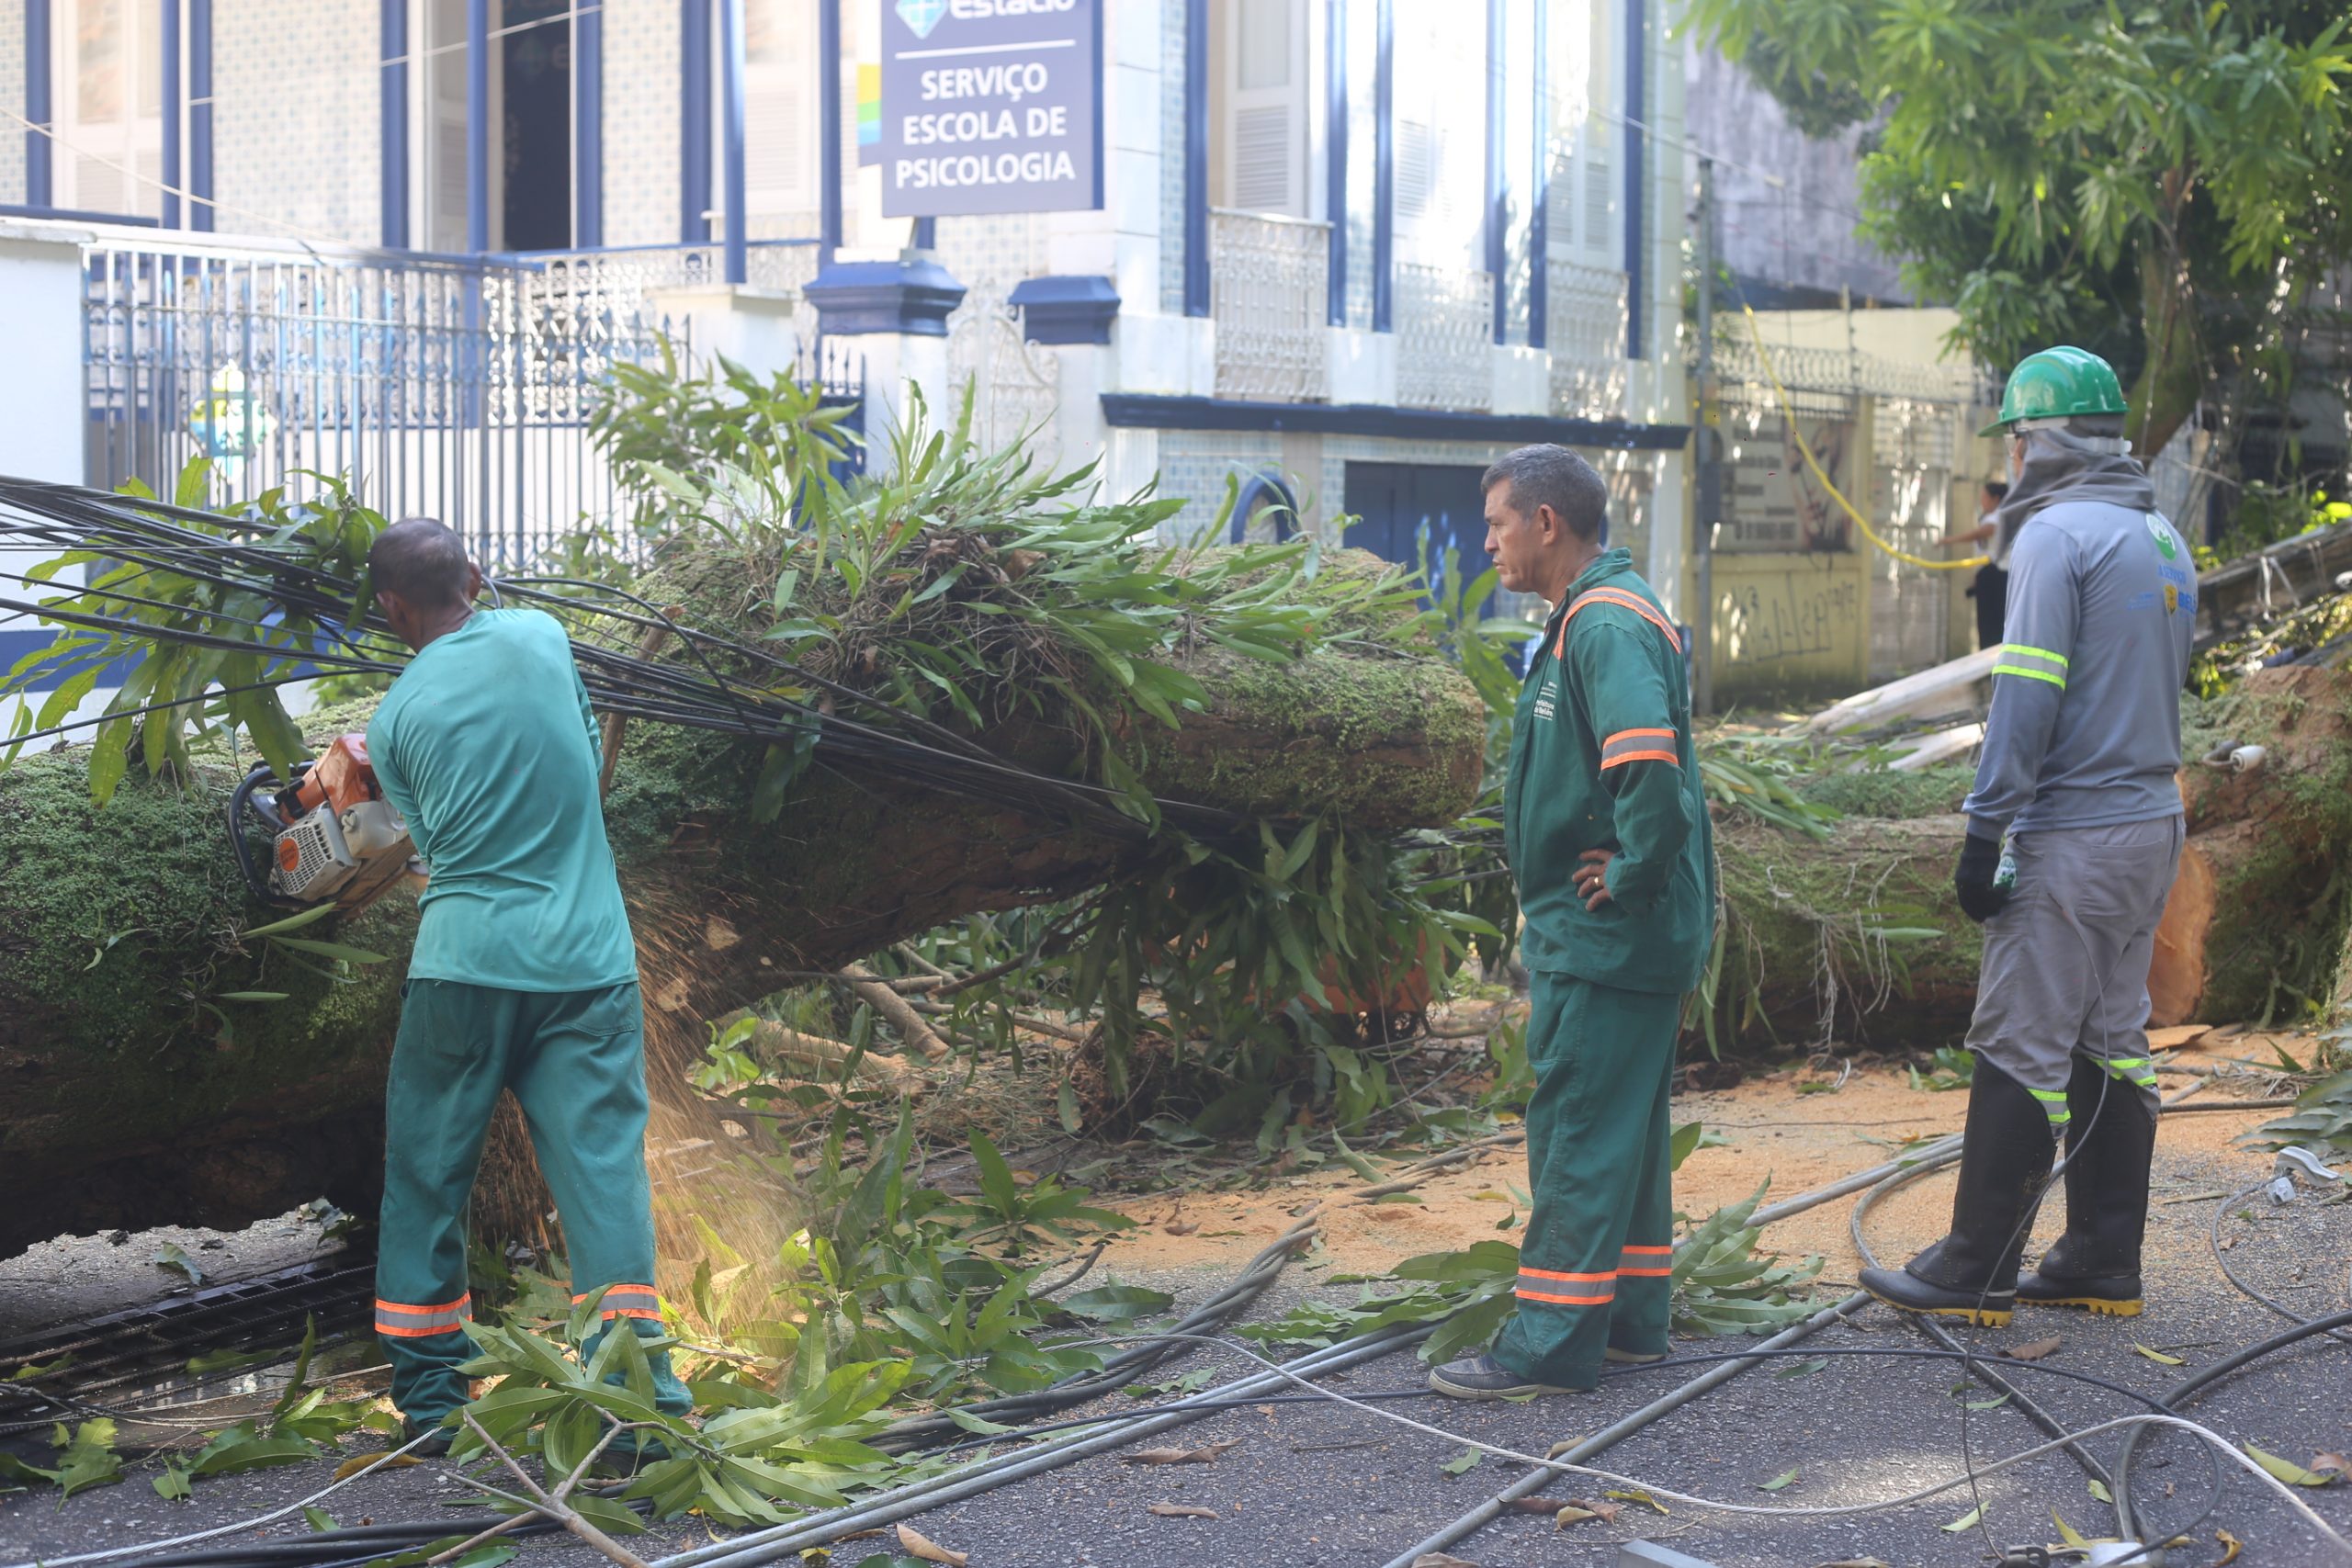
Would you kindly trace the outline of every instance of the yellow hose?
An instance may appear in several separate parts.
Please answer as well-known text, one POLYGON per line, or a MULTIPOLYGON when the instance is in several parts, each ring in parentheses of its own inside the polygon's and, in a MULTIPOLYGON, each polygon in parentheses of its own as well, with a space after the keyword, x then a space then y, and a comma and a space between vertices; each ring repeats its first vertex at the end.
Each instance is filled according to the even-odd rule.
POLYGON ((1822 467, 1804 435, 1786 392, 1773 367, 1753 309, 1743 305, 1743 310, 1764 370, 1774 389, 1791 434, 1811 472, 1874 547, 1901 561, 1931 570, 1951 570, 1975 569, 1989 563, 1989 558, 1982 556, 1955 560, 1939 560, 1919 557, 1890 545, 1873 530, 1868 519, 1843 495, 1822 467))

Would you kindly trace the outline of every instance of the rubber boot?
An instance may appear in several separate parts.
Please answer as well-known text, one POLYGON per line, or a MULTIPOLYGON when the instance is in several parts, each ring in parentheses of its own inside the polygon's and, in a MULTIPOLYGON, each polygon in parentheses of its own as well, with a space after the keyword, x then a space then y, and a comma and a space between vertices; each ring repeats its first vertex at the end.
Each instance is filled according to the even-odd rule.
POLYGON ((2016 1080, 1980 1056, 1973 1072, 1961 1166, 1950 1233, 1899 1269, 1863 1269, 1859 1282, 1873 1297, 1902 1311, 1958 1318, 1986 1326, 2004 1326, 2011 1321, 2020 1256, 2032 1211, 2048 1179, 2054 1149, 2049 1117, 2042 1105, 2016 1080))
POLYGON ((2134 1316, 2143 1310, 2140 1261, 2149 1196, 2155 1120, 2140 1090, 2123 1079, 2105 1083, 2106 1070, 2098 1063, 2077 1056, 2069 1086, 2069 1157, 2064 1173, 2067 1215, 2066 1230, 2043 1256, 2037 1269, 2018 1280, 2017 1298, 2026 1304, 2075 1307, 2104 1315, 2134 1316))

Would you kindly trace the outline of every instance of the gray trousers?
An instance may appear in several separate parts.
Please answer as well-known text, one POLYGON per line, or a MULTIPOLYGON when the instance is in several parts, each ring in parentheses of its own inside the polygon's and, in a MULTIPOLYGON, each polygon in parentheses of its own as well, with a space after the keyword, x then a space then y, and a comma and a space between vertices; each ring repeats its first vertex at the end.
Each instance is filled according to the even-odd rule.
POLYGON ((2043 1105, 2055 1133, 2069 1125, 2067 1089, 2076 1053, 2103 1065, 2119 1087, 2129 1085, 2153 1113, 2158 1100, 2144 1032, 2151 1008, 2147 982, 2158 925, 2173 882, 2185 837, 2184 818, 2177 816, 2114 826, 2033 830, 2016 835, 2017 890, 2005 908, 1986 923, 1978 995, 1966 1045, 2020 1083, 2043 1105))

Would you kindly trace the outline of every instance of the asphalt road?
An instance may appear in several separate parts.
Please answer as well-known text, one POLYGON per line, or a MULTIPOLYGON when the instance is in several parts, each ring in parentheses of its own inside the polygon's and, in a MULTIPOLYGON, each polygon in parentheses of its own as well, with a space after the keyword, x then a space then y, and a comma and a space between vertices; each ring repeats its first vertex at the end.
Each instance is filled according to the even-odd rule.
MULTIPOLYGON (((1213 1416, 1154 1443, 1189 1446, 1238 1440, 1210 1464, 1145 1468, 1099 1457, 916 1517, 915 1528, 979 1568, 1208 1568, 1208 1564, 1378 1567, 1523 1473, 1523 1467, 1491 1456, 1457 1476, 1442 1468, 1470 1437, 1533 1454, 1605 1426, 1694 1374, 1695 1367, 1612 1376, 1597 1393, 1514 1405, 1464 1405, 1422 1397, 1379 1404, 1453 1434, 1431 1437, 1345 1405, 1278 1402, 1213 1416), (1154 1515, 1153 1504, 1208 1509, 1214 1517, 1154 1515)), ((1958 1364, 1901 1358, 1832 1357, 1750 1371, 1593 1461, 1649 1483, 1752 1506, 1795 1509, 1876 1504, 2045 1440, 2012 1405, 1965 1410, 1958 1364)), ((2114 1519, 2072 1460, 2052 1454, 1913 1506, 1843 1517, 1704 1515, 1678 1502, 1558 1528, 1550 1517, 1513 1515, 1452 1549, 1482 1568, 1611 1562, 1620 1540, 1656 1539, 1721 1568, 1781 1568, 1872 1558, 1905 1568, 1985 1563, 1998 1546, 2060 1540, 2052 1511, 2087 1536, 2109 1533, 2114 1519), (1983 1529, 1947 1529, 1981 1504, 1983 1529)), ((2192 1197, 2154 1210, 2150 1254, 2167 1259, 2144 1317, 2124 1321, 2043 1312, 1972 1338, 1986 1355, 2054 1335, 2062 1343, 2039 1364, 2090 1373, 2154 1395, 2283 1321, 2231 1288, 2201 1247, 2215 1200, 2192 1194, 2238 1190, 2264 1171, 2256 1156, 2168 1157, 2160 1151, 2161 1191, 2192 1197), (2148 1359, 2140 1345, 2183 1358, 2178 1369, 2148 1359)), ((0 1564, 171 1535, 277 1507, 326 1483, 323 1462, 200 1483, 192 1503, 164 1503, 140 1475, 59 1505, 53 1493, 0 1498, 0 1564)), ((2223 1434, 2307 1465, 2320 1451, 2352 1451, 2352 1345, 2312 1341, 2222 1382, 2187 1412, 2223 1434)), ((2162 1525, 2194 1534, 2172 1562, 2204 1568, 2225 1555, 2217 1529, 2245 1543, 2240 1563, 2292 1568, 2338 1560, 2272 1495, 2231 1468, 2211 1497, 2212 1472, 2188 1439, 2144 1444, 2148 1500, 2162 1525)), ((2304 1201, 2231 1224, 2231 1261, 2256 1283, 2312 1315, 2343 1307, 2352 1259, 2352 1204, 2304 1201)), ((347 1486, 325 1505, 339 1523, 442 1515, 469 1496, 436 1462, 347 1486)), ((2132 1408, 2121 1396, 2016 1367, 2010 1374, 2071 1427, 2088 1426, 2132 1408)), ((1874 1306, 1810 1342, 1825 1348, 1913 1348, 1924 1341, 1874 1306)), ((1328 1385, 1349 1393, 1418 1389, 1422 1369, 1403 1353, 1357 1368, 1328 1385)), ((555 1538, 526 1543, 522 1568, 594 1568, 604 1560, 575 1542, 555 1538)), ((2300 1494, 2340 1529, 2352 1534, 2352 1482, 2300 1494)), ((691 1521, 629 1542, 646 1559, 709 1538, 691 1521)), ((1594 1498, 1609 1483, 1561 1477, 1541 1490, 1547 1498, 1594 1498)), ((886 1541, 841 1543, 831 1562, 854 1565, 886 1541)), ((2089 1445, 2111 1467, 2120 1438, 2106 1436, 2089 1445)), ((1898 1257, 1914 1238, 1887 1236, 1880 1249, 1898 1257)), ((1709 1340, 1677 1346, 1685 1354, 1727 1348, 1709 1340)), ((299 1516, 272 1534, 307 1529, 299 1516)), ((1182 1364, 1214 1364, 1204 1349, 1182 1364)))

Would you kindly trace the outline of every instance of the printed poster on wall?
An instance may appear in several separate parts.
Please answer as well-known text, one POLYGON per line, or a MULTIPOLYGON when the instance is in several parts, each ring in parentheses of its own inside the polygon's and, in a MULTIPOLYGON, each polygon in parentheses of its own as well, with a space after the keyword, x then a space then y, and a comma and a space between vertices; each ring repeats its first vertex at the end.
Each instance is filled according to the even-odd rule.
MULTIPOLYGON (((1783 416, 1772 412, 1738 423, 1725 440, 1724 528, 1717 542, 1717 549, 1781 553, 1843 552, 1853 548, 1848 516, 1814 476, 1783 416)), ((1805 442, 1833 477, 1845 473, 1855 424, 1849 419, 1799 414, 1805 442)))
POLYGON ((930 217, 1100 209, 1101 205, 1101 0, 884 0, 877 162, 881 164, 885 217, 930 217))

